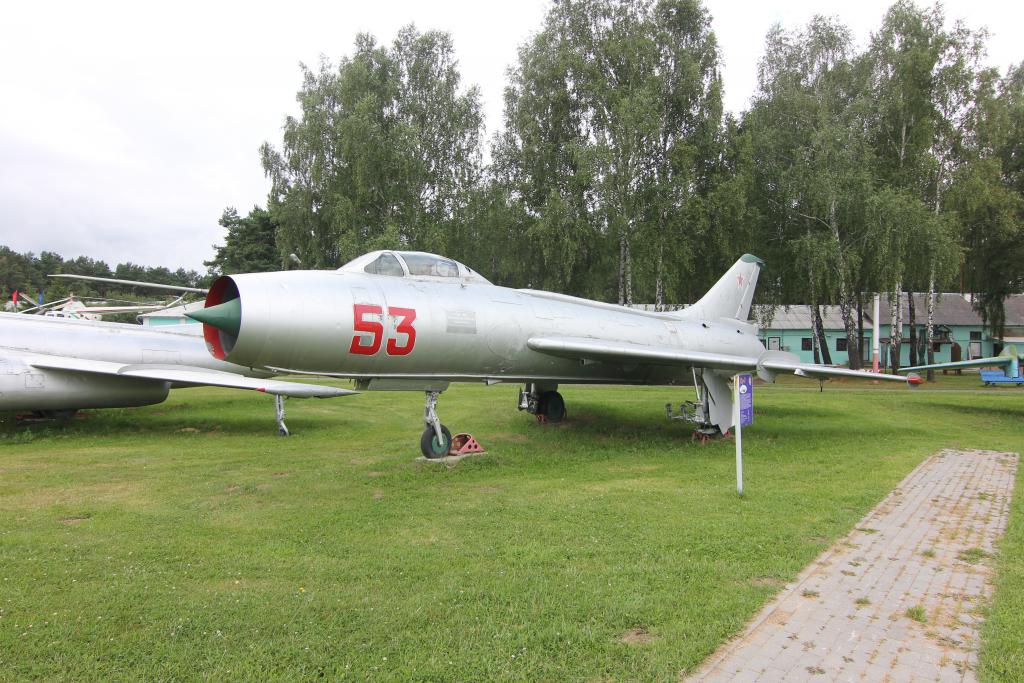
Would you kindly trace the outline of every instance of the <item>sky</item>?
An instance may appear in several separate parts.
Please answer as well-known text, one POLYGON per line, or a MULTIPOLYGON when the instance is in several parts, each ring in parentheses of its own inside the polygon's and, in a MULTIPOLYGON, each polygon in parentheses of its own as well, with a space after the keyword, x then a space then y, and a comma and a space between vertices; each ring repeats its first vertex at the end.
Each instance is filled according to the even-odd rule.
MULTIPOLYGON (((298 112, 294 97, 301 84, 300 63, 316 65, 322 56, 335 64, 352 50, 356 33, 369 32, 388 45, 401 27, 412 22, 422 31, 436 29, 451 32, 465 85, 479 85, 489 137, 502 126, 502 95, 508 68, 516 62, 518 48, 541 28, 548 0, 497 3, 430 0, 292 2, 181 0, 171 3, 38 0, 6 4, 0 52, 0 243, 20 252, 54 251, 69 259, 83 254, 115 265, 120 262, 202 270, 225 234, 217 222, 225 207, 234 206, 243 216, 255 205, 265 206, 269 183, 261 169, 258 148, 266 140, 279 147, 284 117, 298 112)), ((722 52, 725 108, 738 113, 749 105, 765 35, 774 23, 799 29, 816 13, 836 17, 851 29, 859 45, 865 45, 891 2, 877 0, 756 2, 705 0, 722 52)), ((952 0, 944 3, 948 20, 963 19, 970 28, 989 28, 988 63, 1003 70, 1024 59, 1024 51, 1012 32, 1024 23, 1024 2, 952 0)))

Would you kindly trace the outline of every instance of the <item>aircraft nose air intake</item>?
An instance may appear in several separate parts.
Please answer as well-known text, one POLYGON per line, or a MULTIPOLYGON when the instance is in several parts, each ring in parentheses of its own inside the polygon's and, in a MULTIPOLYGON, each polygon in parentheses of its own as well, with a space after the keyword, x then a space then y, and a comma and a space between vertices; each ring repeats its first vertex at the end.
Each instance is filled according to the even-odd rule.
POLYGON ((240 298, 235 298, 219 304, 186 314, 187 317, 216 328, 237 338, 241 325, 241 303, 240 298))

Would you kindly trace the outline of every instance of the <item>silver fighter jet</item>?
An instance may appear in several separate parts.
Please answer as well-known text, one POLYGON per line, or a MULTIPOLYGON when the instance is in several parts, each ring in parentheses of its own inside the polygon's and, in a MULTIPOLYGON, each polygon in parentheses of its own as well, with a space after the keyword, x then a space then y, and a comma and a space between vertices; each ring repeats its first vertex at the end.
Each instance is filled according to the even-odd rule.
POLYGON ((356 393, 344 389, 269 379, 271 371, 258 370, 211 358, 200 336, 183 331, 158 331, 138 325, 57 318, 22 314, 0 313, 0 411, 35 412, 45 416, 70 416, 79 409, 139 406, 160 403, 166 399, 169 389, 205 385, 255 390, 275 395, 279 432, 285 436, 283 397, 329 397, 356 393))
POLYGON ((430 458, 447 454, 452 437, 435 411, 439 393, 456 381, 523 382, 518 407, 552 423, 563 419, 566 407, 558 385, 579 383, 696 386, 698 400, 684 405, 684 416, 704 431, 726 432, 734 425, 729 378, 740 372, 755 372, 767 382, 782 372, 818 379, 840 376, 908 382, 906 378, 803 363, 792 353, 765 350, 748 316, 762 261, 750 254, 742 256, 699 302, 679 312, 649 312, 555 293, 495 286, 465 265, 440 256, 419 252, 377 251, 361 256, 336 271, 297 271, 223 276, 213 283, 203 310, 187 314, 202 323, 209 352, 219 360, 277 371, 353 378, 360 389, 426 391, 422 450, 430 458))

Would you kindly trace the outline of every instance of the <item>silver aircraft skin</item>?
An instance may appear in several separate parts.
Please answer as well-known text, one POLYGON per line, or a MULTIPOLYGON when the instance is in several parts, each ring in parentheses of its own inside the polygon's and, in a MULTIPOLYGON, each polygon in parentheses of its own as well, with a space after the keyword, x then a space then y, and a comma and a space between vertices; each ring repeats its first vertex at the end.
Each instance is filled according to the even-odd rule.
POLYGON ((998 356, 978 358, 964 361, 952 361, 948 362, 914 366, 897 369, 898 373, 907 373, 931 370, 943 370, 973 367, 1001 367, 1008 379, 1021 379, 1022 360, 1024 360, 1024 354, 1019 353, 1015 344, 1009 344, 1002 350, 998 356))
POLYGON ((329 397, 356 393, 345 389, 268 379, 273 373, 211 358, 198 334, 184 329, 160 331, 138 325, 70 319, 0 312, 0 411, 34 412, 47 416, 69 415, 80 409, 141 406, 159 403, 166 399, 170 389, 206 385, 255 390, 276 395, 279 433, 288 434, 283 419, 283 397, 329 397))
POLYGON ((462 263, 423 252, 375 251, 357 258, 336 271, 294 271, 223 276, 212 285, 204 310, 187 314, 203 323, 206 343, 213 357, 246 366, 355 379, 359 389, 426 391, 427 397, 421 448, 427 457, 446 455, 451 436, 436 415, 437 397, 452 381, 523 382, 519 408, 555 422, 566 414, 558 385, 580 383, 696 386, 699 399, 684 412, 700 429, 727 432, 733 425, 731 376, 751 371, 771 382, 780 371, 823 380, 837 375, 908 382, 907 378, 804 363, 794 354, 763 349, 755 326, 746 322, 763 261, 749 254, 741 257, 697 304, 677 312, 650 312, 548 292, 495 286, 462 263))

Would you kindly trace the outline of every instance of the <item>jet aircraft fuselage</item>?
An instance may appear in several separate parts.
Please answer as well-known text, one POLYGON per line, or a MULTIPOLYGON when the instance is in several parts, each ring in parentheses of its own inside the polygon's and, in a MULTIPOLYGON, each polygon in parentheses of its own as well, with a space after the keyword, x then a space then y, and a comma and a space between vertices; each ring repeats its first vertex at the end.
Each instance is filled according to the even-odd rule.
POLYGON ((187 314, 203 323, 207 346, 216 358, 251 367, 354 378, 359 388, 421 390, 427 393, 421 449, 430 458, 446 453, 450 436, 435 414, 437 395, 453 381, 524 382, 518 407, 553 422, 566 414, 558 384, 587 383, 646 384, 696 384, 699 399, 686 414, 703 432, 726 431, 734 424, 729 378, 740 372, 755 372, 768 382, 780 371, 820 379, 838 375, 906 380, 804 363, 792 353, 765 350, 748 316, 762 262, 750 254, 742 256, 694 306, 676 312, 650 312, 553 293, 495 286, 463 264, 433 254, 383 251, 363 255, 335 271, 296 271, 223 276, 212 285, 204 310, 187 314))

